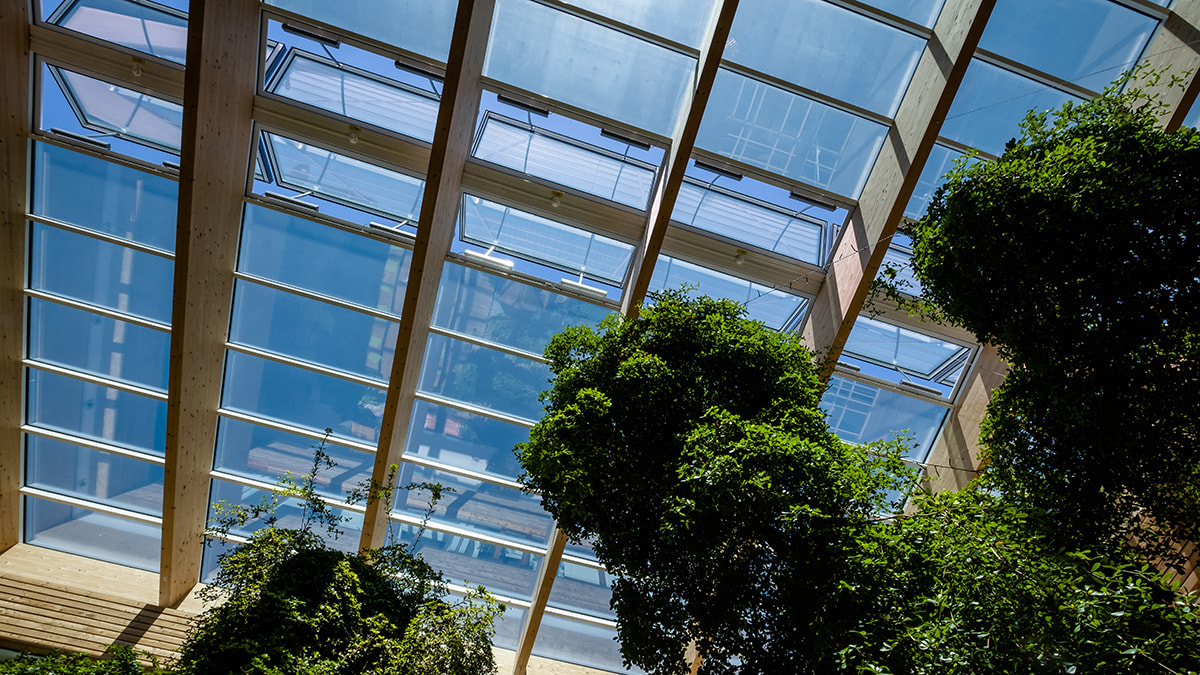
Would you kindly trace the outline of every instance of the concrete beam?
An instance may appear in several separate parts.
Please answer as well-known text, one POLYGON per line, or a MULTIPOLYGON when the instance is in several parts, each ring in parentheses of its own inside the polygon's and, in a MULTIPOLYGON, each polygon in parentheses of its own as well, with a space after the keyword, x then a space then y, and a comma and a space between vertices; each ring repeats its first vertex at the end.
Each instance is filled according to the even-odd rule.
POLYGON ((239 230, 251 148, 252 114, 259 56, 259 3, 255 0, 193 0, 190 9, 184 101, 168 403, 160 589, 159 605, 172 606, 183 600, 199 579, 209 496, 208 486, 215 441, 239 230))

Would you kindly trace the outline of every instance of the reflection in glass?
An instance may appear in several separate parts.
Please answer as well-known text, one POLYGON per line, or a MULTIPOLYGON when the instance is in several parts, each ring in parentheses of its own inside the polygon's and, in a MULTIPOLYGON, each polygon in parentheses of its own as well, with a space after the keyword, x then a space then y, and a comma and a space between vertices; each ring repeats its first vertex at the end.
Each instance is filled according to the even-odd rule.
POLYGON ((945 0, 869 0, 866 4, 873 6, 918 24, 928 27, 932 27, 936 21, 945 0))
POLYGON ((512 279, 447 262, 444 267, 433 320, 434 326, 540 355, 553 335, 570 326, 595 324, 611 313, 610 309, 512 279))
POLYGON ((568 4, 588 10, 628 25, 641 29, 694 48, 699 48, 710 21, 713 17, 717 4, 716 0, 657 0, 650 2, 635 0, 565 0, 568 4))
POLYGON ((692 294, 732 300, 744 304, 749 318, 760 321, 772 329, 780 330, 797 322, 807 306, 807 299, 681 260, 661 255, 652 275, 649 287, 650 291, 678 288, 686 284, 694 289, 692 294))
MULTIPOLYGON (((349 553, 357 551, 361 536, 363 518, 361 514, 336 507, 331 507, 332 511, 343 519, 336 527, 337 532, 331 533, 322 525, 309 520, 309 512, 304 502, 293 498, 279 499, 270 514, 251 520, 244 525, 231 528, 229 534, 247 538, 267 524, 269 515, 276 517, 275 526, 281 529, 300 529, 308 519, 311 530, 320 536, 333 548, 349 553)), ((238 505, 248 507, 271 504, 276 496, 268 490, 245 486, 213 478, 211 482, 209 519, 211 523, 220 516, 211 505, 221 502, 231 506, 238 505)))
POLYGON ((88 509, 28 496, 24 498, 24 535, 26 543, 158 573, 161 546, 161 530, 159 526, 88 509))
POLYGON ((26 434, 25 485, 149 515, 162 516, 163 470, 161 465, 124 456, 105 452, 31 434, 26 434))
POLYGON ((440 463, 455 468, 514 480, 523 472, 513 452, 514 446, 527 440, 529 432, 527 428, 469 413, 418 399, 415 403, 404 455, 440 463))
POLYGON ((498 250, 577 275, 620 286, 635 248, 631 245, 470 195, 464 195, 460 212, 460 233, 464 241, 486 248, 494 247, 498 250))
MULTIPOLYGON (((431 566, 443 573, 447 583, 481 585, 491 592, 520 600, 531 600, 542 556, 468 538, 426 529, 417 543, 416 550, 431 566)), ((406 524, 392 523, 404 544, 412 543, 416 530, 415 526, 406 524)))
POLYGON ((170 252, 174 250, 176 228, 178 183, 172 180, 45 143, 34 143, 33 195, 30 208, 32 213, 170 252))
POLYGON ((705 116, 697 136, 696 147, 852 198, 858 198, 887 130, 884 126, 727 70, 722 69, 717 76, 705 116))
POLYGON ((644 673, 641 669, 634 667, 627 670, 623 667, 619 644, 616 638, 616 629, 567 618, 547 612, 544 616, 533 647, 533 654, 552 659, 565 661, 592 668, 619 672, 644 673))
POLYGON ((385 242, 253 204, 245 206, 238 267, 240 271, 399 316, 403 303, 411 251, 385 242))
POLYGON ((525 419, 532 424, 542 416, 542 407, 538 397, 548 386, 550 374, 548 365, 471 343, 432 333, 429 338, 417 391, 525 419))
POLYGON ((170 336, 168 332, 149 328, 32 297, 29 301, 29 329, 27 337, 28 357, 32 359, 90 373, 104 377, 166 392, 167 386, 170 336))
POLYGON ((27 367, 27 422, 32 425, 158 455, 164 455, 167 401, 153 399, 54 373, 27 367))
POLYGON ((1007 141, 1019 135, 1019 123, 1030 109, 1041 111, 1057 109, 1066 101, 1080 101, 1075 97, 975 58, 968 67, 958 93, 940 132, 942 137, 962 143, 994 155, 1001 155, 1007 141))
POLYGON ((616 620, 616 615, 610 608, 612 576, 602 569, 562 561, 554 581, 548 603, 549 606, 610 620, 616 620))
POLYGON ((147 95, 134 90, 54 67, 49 68, 83 127, 143 144, 177 155, 180 150, 183 110, 181 105, 147 95))
POLYGON ((861 443, 879 440, 889 440, 903 436, 909 439, 907 457, 922 462, 930 450, 947 412, 946 408, 933 403, 879 388, 866 383, 835 376, 830 379, 829 387, 821 399, 821 407, 826 413, 829 426, 843 441, 861 443))
POLYGON ((454 0, 356 0, 352 2, 330 2, 326 0, 268 0, 266 4, 284 9, 359 35, 376 40, 443 63, 447 60, 457 4, 454 0))
POLYGON ((735 193, 719 187, 688 178, 681 187, 672 215, 672 220, 816 265, 822 265, 824 223, 735 193))
POLYGON ((49 19, 51 23, 180 64, 185 62, 186 51, 187 17, 186 13, 146 0, 76 0, 62 4, 49 19))

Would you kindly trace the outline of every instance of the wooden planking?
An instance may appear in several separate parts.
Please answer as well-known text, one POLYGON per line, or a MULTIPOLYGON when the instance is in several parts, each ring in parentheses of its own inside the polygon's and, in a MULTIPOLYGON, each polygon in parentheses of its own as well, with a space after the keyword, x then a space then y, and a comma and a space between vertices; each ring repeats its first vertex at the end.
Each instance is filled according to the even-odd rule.
POLYGON ((27 152, 31 110, 31 68, 29 40, 29 11, 27 1, 0 2, 0 97, 0 281, 0 421, 0 552, 19 543, 21 440, 20 427, 23 413, 22 360, 24 347, 25 223, 28 163, 27 152))
POLYGON ((160 591, 159 602, 167 606, 181 601, 199 580, 203 551, 203 533, 208 511, 208 485, 214 447, 223 370, 225 335, 229 320, 238 237, 251 145, 253 100, 257 75, 259 8, 257 0, 195 0, 190 9, 184 103, 176 253, 167 422, 160 591))

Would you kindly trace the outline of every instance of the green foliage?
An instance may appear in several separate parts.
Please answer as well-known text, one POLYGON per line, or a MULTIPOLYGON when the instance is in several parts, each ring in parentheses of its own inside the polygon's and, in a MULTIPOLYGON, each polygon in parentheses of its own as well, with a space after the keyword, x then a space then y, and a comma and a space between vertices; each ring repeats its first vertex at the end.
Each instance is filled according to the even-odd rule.
MULTIPOLYGON (((295 497, 306 503, 302 525, 295 529, 278 528, 272 518, 244 544, 221 556, 221 564, 209 597, 223 596, 225 601, 206 610, 180 650, 178 670, 187 675, 259 674, 264 675, 476 675, 495 672, 491 641, 494 620, 504 608, 480 588, 458 604, 445 601, 448 593, 443 577, 413 552, 412 545, 393 544, 352 554, 333 548, 342 519, 316 492, 313 481, 319 470, 334 466, 321 444, 316 450, 313 471, 298 483, 287 476, 273 500, 251 509, 225 507, 215 532, 224 534, 254 518, 272 514, 280 498, 295 497)), ((353 492, 351 500, 391 500, 391 489, 375 485, 353 492)), ((437 495, 441 486, 425 486, 437 495)))
POLYGON ((12 659, 0 661, 0 674, 43 675, 153 675, 169 672, 159 668, 155 660, 150 658, 150 668, 143 668, 138 662, 139 653, 125 646, 113 646, 104 659, 97 660, 80 653, 67 653, 56 651, 44 656, 22 654, 12 659))
POLYGON ((921 499, 916 513, 896 519, 892 526, 873 528, 864 539, 862 551, 856 558, 857 576, 842 581, 845 592, 871 608, 839 653, 841 671, 863 673, 963 675, 990 673, 1166 674, 1200 671, 1200 607, 1194 596, 1180 596, 1130 548, 1121 544, 1104 551, 1059 549, 1048 535, 1053 525, 1044 512, 1022 509, 980 490, 968 490, 921 499))
POLYGON ((1079 546, 1133 536, 1151 553, 1166 555, 1171 541, 1200 540, 1200 134, 1190 128, 1167 134, 1157 126, 1158 106, 1135 87, 1137 77, 1156 79, 1158 74, 1141 72, 1128 76, 1123 92, 1113 87, 1093 101, 1065 106, 1053 114, 1030 114, 999 161, 957 166, 931 202, 927 216, 915 227, 913 267, 924 288, 924 302, 986 341, 999 345, 1014 369, 990 406, 983 441, 990 454, 989 476, 1011 499, 1048 510, 1059 532, 1079 546))
POLYGON ((593 539, 598 558, 615 576, 612 597, 624 658, 655 674, 686 673, 682 650, 694 640, 705 658, 701 673, 821 673, 834 656, 833 636, 855 611, 837 590, 862 531, 878 512, 891 508, 887 498, 910 483, 898 443, 855 447, 831 434, 817 405, 823 389, 813 370, 811 353, 795 339, 748 320, 737 303, 661 293, 635 320, 608 319, 598 329, 572 328, 556 336, 545 351, 555 378, 552 390, 542 395, 547 413, 519 450, 526 488, 540 492, 545 507, 574 541, 593 539))

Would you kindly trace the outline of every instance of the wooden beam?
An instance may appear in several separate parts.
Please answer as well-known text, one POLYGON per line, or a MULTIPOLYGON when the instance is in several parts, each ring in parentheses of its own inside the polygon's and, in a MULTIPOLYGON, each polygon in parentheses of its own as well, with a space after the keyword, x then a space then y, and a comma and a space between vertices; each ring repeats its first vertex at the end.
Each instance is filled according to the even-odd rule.
POLYGON ((512 675, 526 675, 535 639, 538 632, 567 541, 567 535, 555 527, 554 537, 549 550, 540 567, 530 608, 527 611, 518 642, 512 675))
POLYGON ((628 284, 623 295, 622 314, 635 318, 646 295, 656 262, 669 226, 672 214, 718 70, 738 6, 738 0, 723 0, 717 9, 699 55, 696 75, 690 97, 677 121, 671 144, 659 169, 652 194, 643 241, 632 263, 628 284))
POLYGON ((1196 76, 1200 68, 1200 2, 1178 2, 1169 14, 1146 49, 1142 63, 1155 70, 1167 69, 1158 85, 1149 88, 1167 107, 1160 120, 1169 132, 1180 128, 1200 92, 1200 77, 1196 76), (1173 76, 1184 78, 1180 86, 1168 86, 1173 76))
POLYGON ((996 0, 947 0, 898 109, 897 115, 865 184, 858 208, 853 210, 837 241, 826 278, 800 330, 803 340, 823 360, 822 377, 828 379, 862 307, 869 285, 879 268, 891 237, 900 221, 993 8, 996 0))
POLYGON ((215 441, 238 238, 251 146, 252 114, 258 62, 259 4, 256 0, 193 0, 190 7, 184 101, 169 383, 159 605, 172 606, 181 601, 199 580, 209 496, 208 486, 215 441))
POLYGON ((984 345, 971 367, 967 371, 962 391, 926 461, 927 466, 923 470, 925 483, 933 492, 954 491, 966 486, 983 468, 980 453, 979 435, 983 418, 992 393, 1004 380, 1009 368, 993 345, 984 345))
MULTIPOLYGON (((454 235, 460 204, 464 169, 471 147, 482 90, 482 73, 494 7, 494 0, 462 0, 458 6, 447 65, 446 78, 433 142, 404 302, 372 479, 379 484, 386 483, 391 475, 390 467, 401 462, 442 271, 454 235)), ((380 547, 386 542, 391 504, 384 500, 374 500, 367 506, 361 543, 362 548, 380 547)))
POLYGON ((28 154, 31 113, 31 64, 29 40, 29 14, 27 1, 0 1, 0 111, 0 228, 0 279, 4 280, 0 294, 0 552, 20 542, 20 500, 22 449, 20 426, 23 418, 23 397, 24 303, 27 200, 29 159, 28 154))

